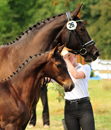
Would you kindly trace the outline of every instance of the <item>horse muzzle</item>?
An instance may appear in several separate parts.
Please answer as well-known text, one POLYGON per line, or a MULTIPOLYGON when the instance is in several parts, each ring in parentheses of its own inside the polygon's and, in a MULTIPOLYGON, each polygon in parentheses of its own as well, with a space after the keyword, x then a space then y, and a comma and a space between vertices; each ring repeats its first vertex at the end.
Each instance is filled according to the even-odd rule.
POLYGON ((91 54, 87 55, 85 58, 85 62, 90 62, 95 61, 98 57, 100 55, 98 50, 94 51, 93 55, 91 54))
POLYGON ((71 90, 75 87, 74 83, 69 84, 71 85, 64 84, 63 88, 64 86, 64 91, 67 92, 73 91, 71 90))
POLYGON ((100 57, 100 54, 98 50, 97 49, 94 53, 93 60, 96 60, 99 55, 100 57))

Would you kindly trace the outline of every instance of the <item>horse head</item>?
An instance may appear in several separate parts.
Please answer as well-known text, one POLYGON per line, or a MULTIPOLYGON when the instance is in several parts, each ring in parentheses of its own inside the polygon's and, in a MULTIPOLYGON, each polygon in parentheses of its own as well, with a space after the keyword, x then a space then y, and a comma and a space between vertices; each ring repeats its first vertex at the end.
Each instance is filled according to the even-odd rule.
POLYGON ((96 60, 99 55, 99 52, 96 46, 95 47, 95 43, 93 39, 92 41, 91 39, 82 20, 80 20, 78 16, 77 16, 81 9, 82 5, 81 6, 77 8, 74 12, 70 13, 71 12, 66 13, 68 21, 63 27, 61 31, 59 33, 55 39, 53 43, 53 45, 58 42, 60 42, 62 44, 66 43, 66 47, 73 50, 70 51, 75 54, 79 54, 84 57, 86 62, 91 62, 92 60, 96 60))
POLYGON ((48 78, 49 77, 50 77, 60 84, 60 85, 64 87, 65 92, 70 91, 74 88, 74 84, 69 74, 67 69, 66 64, 61 55, 60 54, 60 53, 62 50, 64 46, 63 45, 60 49, 58 44, 53 50, 49 53, 47 61, 48 61, 44 69, 44 71, 48 78), (48 67, 50 66, 50 71, 48 71, 48 67))

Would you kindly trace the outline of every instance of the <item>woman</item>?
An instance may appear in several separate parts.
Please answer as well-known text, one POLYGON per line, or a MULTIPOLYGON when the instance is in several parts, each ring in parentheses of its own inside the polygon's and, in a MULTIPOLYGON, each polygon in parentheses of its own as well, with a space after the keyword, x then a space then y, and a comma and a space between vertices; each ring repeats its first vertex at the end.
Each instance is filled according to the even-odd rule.
POLYGON ((89 97, 88 88, 88 84, 90 76, 90 74, 91 70, 89 65, 83 65, 79 63, 77 63, 77 55, 71 53, 66 50, 63 50, 62 54, 65 61, 68 67, 69 71, 69 73, 72 79, 75 84, 75 88, 70 92, 65 92, 65 113, 64 111, 65 118, 65 122, 68 130, 80 130, 82 127, 82 130, 95 130, 95 126, 93 112, 89 97))

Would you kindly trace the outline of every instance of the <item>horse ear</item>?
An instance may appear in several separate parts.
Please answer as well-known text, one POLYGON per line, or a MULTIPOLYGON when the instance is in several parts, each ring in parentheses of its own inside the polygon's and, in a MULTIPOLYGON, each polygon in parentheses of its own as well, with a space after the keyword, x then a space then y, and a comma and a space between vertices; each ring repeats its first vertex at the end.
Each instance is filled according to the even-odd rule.
POLYGON ((81 6, 78 6, 76 10, 71 14, 72 16, 73 19, 76 15, 77 16, 81 9, 83 4, 79 5, 81 6))
POLYGON ((60 42, 58 45, 57 43, 57 46, 50 52, 48 56, 48 60, 57 52, 58 52, 60 46, 60 42))
POLYGON ((54 50, 54 54, 59 51, 60 47, 60 43, 56 44, 58 45, 52 50, 54 50))
POLYGON ((60 47, 60 43, 58 44, 57 45, 54 49, 54 54, 57 52, 61 53, 63 49, 66 45, 66 43, 61 46, 60 47))
POLYGON ((58 47, 58 52, 61 53, 63 49, 66 45, 66 43, 64 44, 63 45, 58 47))
POLYGON ((48 60, 55 54, 58 52, 61 53, 61 52, 66 45, 66 43, 61 46, 60 47, 60 43, 58 44, 57 45, 57 46, 49 53, 48 60))

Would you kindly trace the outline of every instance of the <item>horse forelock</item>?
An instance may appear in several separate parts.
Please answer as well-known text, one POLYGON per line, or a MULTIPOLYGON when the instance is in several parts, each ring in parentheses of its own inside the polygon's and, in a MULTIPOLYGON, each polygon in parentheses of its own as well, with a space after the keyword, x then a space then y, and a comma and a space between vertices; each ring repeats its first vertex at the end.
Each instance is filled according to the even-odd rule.
POLYGON ((61 13, 63 14, 60 14, 53 16, 49 18, 45 18, 47 19, 40 21, 42 22, 38 22, 35 24, 31 26, 33 27, 29 27, 29 29, 23 32, 22 30, 21 35, 17 35, 19 36, 16 38, 14 38, 16 39, 10 42, 5 44, 6 43, 3 43, 4 47, 6 45, 10 45, 20 40, 24 35, 29 33, 29 31, 31 31, 36 28, 37 29, 39 29, 43 27, 43 23, 45 25, 48 24, 51 20, 52 18, 54 20, 62 15, 66 14, 65 13, 61 13), (48 21, 47 23, 45 22, 48 21), (45 24, 45 23, 46 23, 47 24, 45 24))

